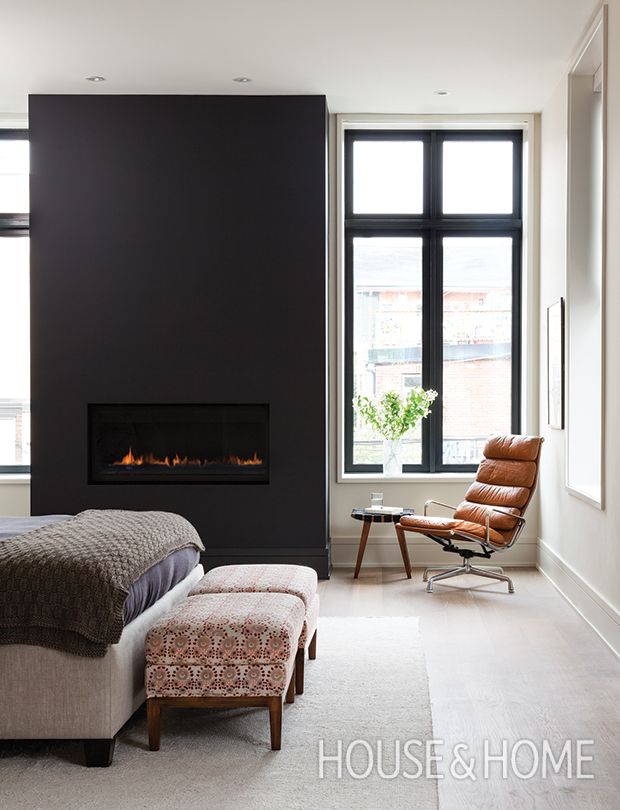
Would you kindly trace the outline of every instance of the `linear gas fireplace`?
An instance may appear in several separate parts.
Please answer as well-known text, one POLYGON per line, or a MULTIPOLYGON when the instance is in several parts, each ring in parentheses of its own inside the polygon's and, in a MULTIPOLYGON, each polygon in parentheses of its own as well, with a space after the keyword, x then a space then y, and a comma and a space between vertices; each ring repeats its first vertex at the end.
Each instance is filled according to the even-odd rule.
POLYGON ((89 430, 89 483, 269 483, 269 406, 265 404, 166 404, 91 404, 88 408, 89 430))

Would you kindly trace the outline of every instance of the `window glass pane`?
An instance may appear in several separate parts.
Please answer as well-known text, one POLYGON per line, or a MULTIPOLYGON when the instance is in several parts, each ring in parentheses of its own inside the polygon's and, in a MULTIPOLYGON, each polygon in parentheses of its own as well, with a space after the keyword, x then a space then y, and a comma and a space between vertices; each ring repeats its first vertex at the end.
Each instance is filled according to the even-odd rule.
MULTIPOLYGON (((418 238, 353 238, 353 375, 353 396, 381 397, 386 391, 394 390, 404 395, 421 380, 422 324, 422 240, 418 238)), ((355 412, 353 434, 353 463, 358 464, 383 464, 383 438, 362 421, 359 415, 355 412)), ((406 434, 405 441, 404 464, 421 464, 421 429, 406 434)))
POLYGON ((29 369, 29 239, 21 237, 0 238, 0 454, 0 465, 30 464, 30 400, 29 369))
POLYGON ((443 214, 491 214, 512 213, 513 207, 512 199, 513 147, 512 141, 446 141, 443 145, 443 214))
POLYGON ((0 213, 27 213, 29 209, 29 144, 27 140, 0 140, 0 213))
POLYGON ((476 237, 445 237, 443 243, 443 464, 476 464, 480 461, 485 440, 492 433, 511 433, 511 421, 512 239, 503 237, 480 238, 476 237))
POLYGON ((353 149, 353 212, 357 214, 421 214, 423 210, 423 145, 422 141, 355 141, 353 149))

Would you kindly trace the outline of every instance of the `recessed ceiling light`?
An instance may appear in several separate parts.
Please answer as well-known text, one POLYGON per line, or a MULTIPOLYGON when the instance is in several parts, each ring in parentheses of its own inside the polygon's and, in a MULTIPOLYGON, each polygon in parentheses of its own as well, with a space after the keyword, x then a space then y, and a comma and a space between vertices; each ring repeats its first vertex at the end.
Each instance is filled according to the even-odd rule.
POLYGON ((105 77, 94 75, 95 76, 90 76, 85 78, 85 80, 96 83, 105 81, 106 79, 105 77))
POLYGON ((252 81, 252 79, 248 77, 242 76, 238 77, 233 78, 233 81, 239 83, 248 83, 252 81))
POLYGON ((444 90, 437 90, 433 91, 435 95, 441 96, 445 96, 450 95, 450 91, 444 90))

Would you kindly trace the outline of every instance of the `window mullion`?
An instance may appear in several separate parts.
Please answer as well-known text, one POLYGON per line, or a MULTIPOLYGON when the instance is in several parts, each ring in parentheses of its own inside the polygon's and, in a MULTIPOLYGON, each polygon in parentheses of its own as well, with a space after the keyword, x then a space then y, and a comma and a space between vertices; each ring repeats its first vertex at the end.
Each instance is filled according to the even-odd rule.
MULTIPOLYGON (((429 418, 429 471, 436 472, 441 461, 442 403, 442 347, 441 331, 442 325, 440 240, 437 230, 434 226, 429 232, 428 246, 429 250, 429 283, 426 303, 429 322, 428 340, 429 344, 425 388, 432 388, 438 392, 438 398, 429 418)), ((430 219, 436 222, 441 215, 441 190, 442 176, 441 153, 441 135, 432 131, 430 142, 429 171, 429 185, 430 219)))
MULTIPOLYGON (((430 292, 432 285, 432 257, 433 253, 431 232, 427 231, 423 237, 423 266, 422 289, 422 387, 426 389, 432 387, 430 373, 432 366, 433 345, 432 330, 433 316, 431 310, 431 299, 430 292)), ((422 422, 422 461, 423 469, 429 472, 433 471, 433 458, 432 415, 422 422)))
POLYGON ((522 241, 520 233, 513 233, 512 238, 512 301, 511 358, 512 362, 511 375, 511 431, 518 435, 521 431, 521 368, 522 361, 521 284, 522 274, 521 269, 522 241))
POLYGON ((429 427, 429 471, 435 472, 441 459, 437 449, 441 442, 442 377, 441 373, 442 361, 441 320, 442 316, 441 307, 441 277, 440 244, 438 235, 436 231, 431 231, 428 238, 429 254, 429 281, 428 292, 424 299, 429 323, 427 360, 426 371, 423 386, 437 391, 438 397, 428 419, 429 427))

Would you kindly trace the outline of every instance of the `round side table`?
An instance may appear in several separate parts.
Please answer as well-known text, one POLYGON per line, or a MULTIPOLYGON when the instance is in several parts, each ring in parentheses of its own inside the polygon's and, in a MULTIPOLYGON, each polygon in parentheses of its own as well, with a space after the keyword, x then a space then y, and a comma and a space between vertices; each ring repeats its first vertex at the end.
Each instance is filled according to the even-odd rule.
MULTIPOLYGON (((352 518, 363 522, 356 564, 354 574, 354 578, 358 578, 372 522, 373 523, 390 523, 397 524, 403 515, 410 515, 414 514, 414 510, 409 508, 404 508, 400 513, 377 513, 369 512, 362 508, 354 508, 351 513, 352 518)), ((400 538, 397 532, 397 537, 407 577, 411 579, 411 565, 407 548, 406 541, 400 538)))

